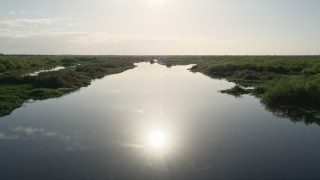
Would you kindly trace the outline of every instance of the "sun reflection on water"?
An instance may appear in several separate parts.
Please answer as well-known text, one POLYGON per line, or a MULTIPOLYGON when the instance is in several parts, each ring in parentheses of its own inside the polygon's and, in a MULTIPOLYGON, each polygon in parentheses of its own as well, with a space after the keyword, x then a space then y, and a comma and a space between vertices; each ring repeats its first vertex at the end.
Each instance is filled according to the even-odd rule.
POLYGON ((160 156, 164 156, 166 153, 167 155, 170 148, 171 143, 172 143, 170 138, 168 132, 163 129, 158 128, 150 131, 146 134, 145 139, 146 149, 149 153, 148 154, 155 157, 160 156))
POLYGON ((155 130, 154 130, 149 134, 148 138, 149 146, 150 144, 151 148, 158 149, 164 148, 164 146, 165 146, 167 142, 167 138, 165 132, 163 130, 157 129, 155 130))

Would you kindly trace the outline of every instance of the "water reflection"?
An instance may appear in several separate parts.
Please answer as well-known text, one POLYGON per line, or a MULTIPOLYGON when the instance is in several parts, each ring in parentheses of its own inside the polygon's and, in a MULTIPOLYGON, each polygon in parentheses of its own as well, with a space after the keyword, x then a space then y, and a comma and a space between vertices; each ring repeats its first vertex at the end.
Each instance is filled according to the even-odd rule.
POLYGON ((293 123, 302 122, 307 125, 316 124, 320 126, 320 117, 316 117, 316 116, 310 113, 307 113, 300 110, 298 108, 288 107, 271 106, 265 105, 266 110, 270 111, 271 112, 277 117, 290 119, 293 123))
POLYGON ((37 76, 41 73, 45 72, 58 71, 66 68, 62 66, 57 66, 57 67, 50 69, 46 70, 42 70, 27 74, 24 76, 37 76))
POLYGON ((155 129, 157 130, 153 130, 149 135, 148 138, 148 142, 152 149, 153 148, 157 150, 163 149, 167 142, 167 137, 164 131, 160 129, 155 129))
POLYGON ((295 124, 286 120, 280 121, 262 107, 258 99, 252 96, 245 95, 240 100, 217 91, 230 88, 235 85, 227 81, 212 79, 202 74, 188 72, 189 66, 174 66, 170 68, 156 63, 139 63, 135 69, 94 81, 92 85, 62 98, 26 103, 24 107, 15 110, 11 115, 0 118, 0 179, 128 179, 282 179, 319 179, 320 156, 318 152, 320 147, 320 132, 318 126, 305 126, 301 123, 295 124))
MULTIPOLYGON (((320 125, 320 115, 315 114, 312 111, 308 113, 301 110, 301 109, 294 107, 287 107, 275 106, 266 104, 262 101, 260 101, 262 105, 263 106, 264 106, 266 110, 273 113, 276 117, 288 119, 295 123, 298 122, 302 122, 306 124, 306 125, 315 124, 320 125)), ((234 97, 242 99, 244 95, 240 94, 227 94, 234 97)), ((252 87, 249 88, 252 89, 252 87)))
POLYGON ((34 140, 46 138, 56 138, 65 141, 67 141, 71 138, 67 135, 64 135, 64 134, 49 130, 46 130, 42 128, 31 127, 27 127, 17 126, 19 127, 9 128, 7 129, 2 132, 0 132, 0 140, 28 140, 32 139, 34 140))

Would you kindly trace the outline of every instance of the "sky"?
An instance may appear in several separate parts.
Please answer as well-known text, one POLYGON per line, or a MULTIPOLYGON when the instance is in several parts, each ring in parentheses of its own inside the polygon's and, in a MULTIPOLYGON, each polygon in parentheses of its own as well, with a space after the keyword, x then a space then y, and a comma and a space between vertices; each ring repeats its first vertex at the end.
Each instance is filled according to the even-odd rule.
POLYGON ((315 0, 0 0, 0 53, 11 54, 79 54, 122 55, 311 55, 320 54, 320 0, 315 0))

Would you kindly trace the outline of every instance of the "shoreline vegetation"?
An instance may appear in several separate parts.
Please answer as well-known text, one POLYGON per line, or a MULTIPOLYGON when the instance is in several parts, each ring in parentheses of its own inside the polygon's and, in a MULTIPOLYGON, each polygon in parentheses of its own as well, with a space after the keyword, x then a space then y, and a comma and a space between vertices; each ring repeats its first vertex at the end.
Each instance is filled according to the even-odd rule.
MULTIPOLYGON (((89 85, 92 80, 101 78, 107 75, 116 74, 135 67, 133 63, 140 62, 151 61, 157 58, 159 63, 167 66, 195 64, 190 70, 193 72, 200 72, 212 78, 225 79, 236 84, 232 89, 219 91, 238 97, 244 94, 250 94, 260 98, 266 109, 277 109, 273 111, 277 116, 294 115, 298 118, 302 118, 311 117, 320 120, 320 56, 56 56, 34 55, 0 55, 0 117, 9 114, 15 109, 19 107, 25 102, 30 99, 37 100, 59 97, 89 85), (53 68, 59 66, 63 66, 67 68, 57 71, 45 72, 41 73, 36 76, 24 76, 25 74, 40 70, 53 68)), ((310 118, 304 120, 308 122, 310 118)))
POLYGON ((148 60, 147 57, 117 56, 69 56, 23 55, 0 55, 0 117, 3 116, 8 115, 14 110, 22 106, 24 102, 31 100, 42 100, 52 98, 60 97, 64 95, 75 91, 90 84, 92 80, 103 78, 104 76, 119 73, 134 68, 134 63, 148 60), (58 66, 63 66, 66 68, 56 71, 42 72, 35 76, 29 76, 28 74, 36 71, 53 68, 58 66))
POLYGON ((320 126, 320 56, 199 56, 194 58, 190 57, 167 57, 166 61, 169 65, 188 62, 196 65, 189 69, 193 72, 199 72, 216 79, 225 79, 236 84, 233 88, 220 91, 222 93, 226 93, 238 97, 244 94, 250 94, 258 97, 265 106, 267 110, 271 111, 278 116, 289 116, 298 119, 302 117, 307 124, 311 119, 315 119, 320 126))

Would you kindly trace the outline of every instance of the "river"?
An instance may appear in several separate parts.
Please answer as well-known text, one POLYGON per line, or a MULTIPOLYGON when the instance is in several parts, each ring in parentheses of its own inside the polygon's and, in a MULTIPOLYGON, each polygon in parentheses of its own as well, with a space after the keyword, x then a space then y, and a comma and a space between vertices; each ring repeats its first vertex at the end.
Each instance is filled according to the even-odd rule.
POLYGON ((137 67, 128 71, 93 81, 91 85, 59 98, 25 103, 23 107, 17 109, 10 115, 0 118, 0 179, 129 179, 273 179, 320 179, 320 127, 315 124, 294 123, 285 117, 278 117, 264 108, 257 98, 247 95, 238 98, 217 92, 234 86, 234 84, 223 80, 212 79, 200 73, 193 73, 188 70, 193 65, 167 67, 159 64, 137 63, 137 67))

